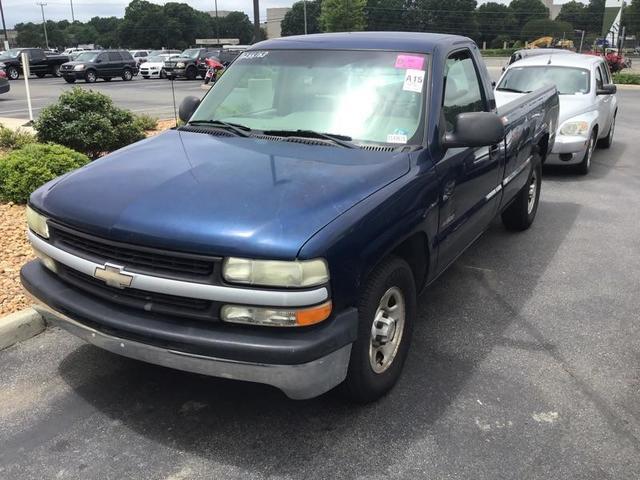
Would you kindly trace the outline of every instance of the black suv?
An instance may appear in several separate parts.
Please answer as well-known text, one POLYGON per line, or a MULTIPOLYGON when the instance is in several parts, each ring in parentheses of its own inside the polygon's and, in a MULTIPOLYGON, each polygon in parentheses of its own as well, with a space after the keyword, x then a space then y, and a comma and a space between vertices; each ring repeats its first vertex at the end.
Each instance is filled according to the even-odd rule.
POLYGON ((180 78, 186 78, 190 80, 196 79, 199 76, 204 78, 207 68, 205 59, 213 57, 218 58, 220 48, 191 48, 183 51, 180 57, 170 59, 165 62, 164 69, 169 79, 180 78))
POLYGON ((88 83, 93 83, 99 78, 109 81, 115 77, 120 77, 126 81, 131 80, 138 72, 138 67, 136 62, 128 51, 124 50, 95 50, 81 53, 74 61, 68 62, 61 66, 60 71, 65 80, 69 83, 84 79, 88 83))

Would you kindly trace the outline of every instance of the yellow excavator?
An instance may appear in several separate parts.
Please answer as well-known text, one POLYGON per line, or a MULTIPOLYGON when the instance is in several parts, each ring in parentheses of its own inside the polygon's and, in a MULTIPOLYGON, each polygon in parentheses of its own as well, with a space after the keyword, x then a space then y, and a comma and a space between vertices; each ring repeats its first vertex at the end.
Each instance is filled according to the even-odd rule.
POLYGON ((528 43, 527 48, 552 48, 575 49, 574 44, 572 40, 561 39, 555 40, 554 37, 548 36, 543 36, 533 41, 528 43))

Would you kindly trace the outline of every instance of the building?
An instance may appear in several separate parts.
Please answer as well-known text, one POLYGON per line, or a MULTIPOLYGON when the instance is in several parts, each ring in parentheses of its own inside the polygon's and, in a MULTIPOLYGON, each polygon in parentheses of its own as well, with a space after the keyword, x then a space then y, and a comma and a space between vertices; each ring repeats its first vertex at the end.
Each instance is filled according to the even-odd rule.
POLYGON ((267 38, 271 39, 281 37, 281 23, 285 16, 287 12, 292 9, 288 7, 278 7, 276 8, 267 8, 267 17, 266 24, 267 38))
POLYGON ((550 13, 549 16, 551 20, 555 20, 558 16, 560 12, 562 6, 561 4, 557 4, 552 0, 542 0, 544 4, 549 10, 550 13))

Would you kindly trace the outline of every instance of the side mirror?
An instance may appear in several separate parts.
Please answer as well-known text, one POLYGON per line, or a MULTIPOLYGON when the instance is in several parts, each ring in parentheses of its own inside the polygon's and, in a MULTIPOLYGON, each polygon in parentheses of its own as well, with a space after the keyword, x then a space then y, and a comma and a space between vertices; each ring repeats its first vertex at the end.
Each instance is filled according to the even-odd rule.
POLYGON ((459 114, 456 118, 453 132, 446 133, 442 142, 443 149, 466 147, 478 147, 494 145, 502 141, 505 136, 505 130, 504 125, 501 119, 497 114, 489 112, 471 112, 459 114))
POLYGON ((180 105, 179 110, 179 117, 184 123, 188 122, 191 117, 200 104, 201 100, 197 97, 193 96, 189 96, 184 98, 180 105))
POLYGON ((606 84, 608 85, 604 85, 596 90, 596 95, 611 95, 616 93, 617 91, 617 86, 614 84, 606 84))

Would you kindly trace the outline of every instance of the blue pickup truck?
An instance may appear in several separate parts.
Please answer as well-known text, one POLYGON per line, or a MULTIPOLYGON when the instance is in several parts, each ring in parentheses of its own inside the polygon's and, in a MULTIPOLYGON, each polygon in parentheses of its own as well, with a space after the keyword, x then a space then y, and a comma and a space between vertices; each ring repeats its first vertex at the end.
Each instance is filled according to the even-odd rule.
POLYGON ((476 45, 465 37, 419 33, 345 33, 282 38, 258 43, 242 54, 202 100, 188 96, 179 107, 184 125, 116 152, 40 187, 31 196, 28 208, 28 236, 39 259, 27 263, 20 272, 23 284, 47 320, 98 346, 125 356, 186 371, 273 385, 295 400, 315 397, 339 385, 350 398, 362 402, 373 401, 391 389, 401 374, 416 321, 416 295, 433 281, 499 216, 510 231, 526 230, 535 219, 541 184, 541 163, 554 144, 559 102, 554 87, 542 88, 496 110, 491 82, 476 45))

